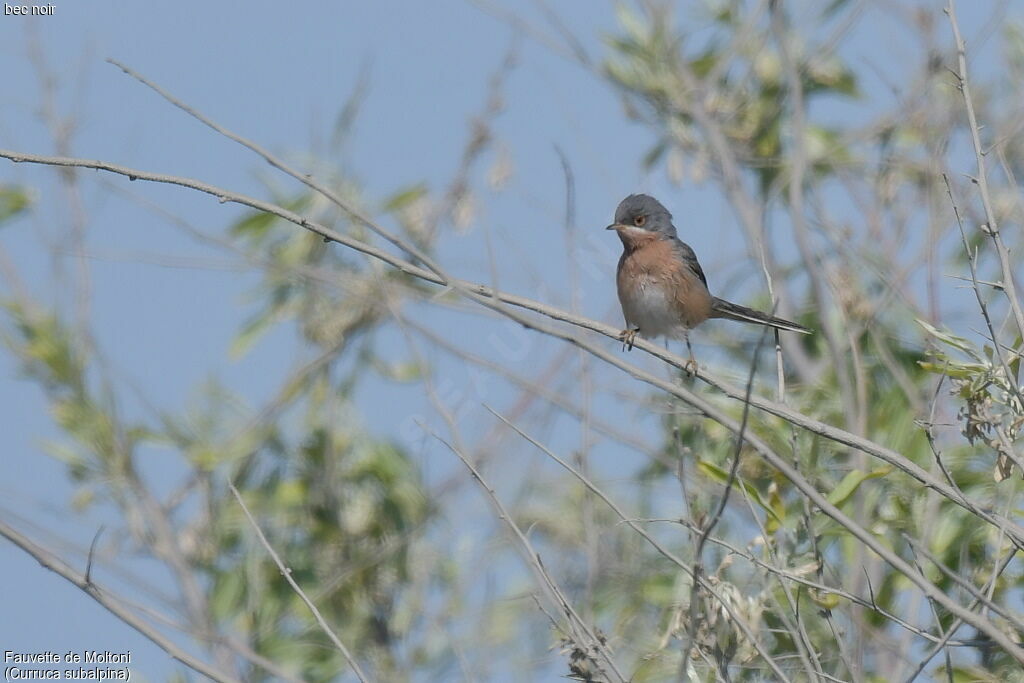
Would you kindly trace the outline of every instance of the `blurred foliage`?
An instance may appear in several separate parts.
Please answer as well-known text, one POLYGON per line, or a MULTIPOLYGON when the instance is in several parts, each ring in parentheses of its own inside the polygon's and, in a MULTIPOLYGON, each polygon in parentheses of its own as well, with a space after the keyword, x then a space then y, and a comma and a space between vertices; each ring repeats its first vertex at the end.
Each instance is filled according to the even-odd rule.
MULTIPOLYGON (((764 216, 787 204, 795 137, 800 135, 807 169, 804 192, 822 202, 835 178, 849 185, 848 168, 865 168, 866 186, 850 193, 871 202, 884 221, 904 221, 898 201, 929 205, 940 190, 941 174, 921 166, 962 122, 960 95, 934 78, 943 61, 929 53, 921 66, 922 82, 942 94, 919 108, 906 106, 899 119, 882 115, 861 128, 816 122, 817 101, 837 102, 861 96, 858 74, 825 39, 835 34, 827 27, 846 2, 788 17, 790 3, 773 3, 759 16, 753 3, 721 0, 678 19, 669 3, 618 4, 621 32, 609 38, 605 74, 622 91, 627 113, 653 130, 659 139, 640 161, 651 170, 662 165, 671 181, 745 183, 757 191, 753 201, 764 216), (791 61, 799 77, 800 103, 786 74, 791 61), (794 107, 800 105, 803 128, 794 125, 794 107)), ((816 368, 814 384, 789 386, 785 399, 791 408, 830 424, 843 425, 933 471, 938 457, 967 497, 986 507, 1013 498, 1012 489, 1001 493, 992 484, 1008 477, 1022 420, 1017 379, 1020 357, 1005 351, 1002 365, 990 344, 982 348, 921 321, 935 344, 907 337, 906 328, 921 316, 915 307, 901 305, 879 316, 875 275, 899 269, 900 252, 885 253, 878 241, 852 244, 849 232, 817 229, 813 237, 825 273, 842 272, 842 285, 833 284, 832 296, 841 315, 841 342, 825 337, 837 323, 825 317, 800 321, 821 332, 802 342, 806 364, 816 368), (935 397, 935 372, 945 375, 958 402, 964 443, 938 442, 928 415, 935 397), (867 272, 852 265, 860 257, 874 262, 867 272)), ((987 569, 1007 552, 1005 540, 960 507, 934 497, 896 471, 755 410, 748 428, 793 462, 830 500, 949 594, 963 594, 957 583, 919 555, 906 539, 921 539, 934 560, 981 587, 992 576, 987 569)), ((890 613, 899 613, 909 584, 901 574, 870 558, 844 528, 811 507, 799 492, 748 448, 742 451, 732 497, 740 511, 727 515, 715 533, 763 562, 819 583, 846 586, 890 613), (842 568, 863 566, 864 577, 847 577, 842 568)), ((708 553, 707 570, 727 593, 749 600, 748 617, 775 657, 790 658, 810 647, 821 655, 823 670, 844 680, 852 675, 847 652, 834 650, 838 631, 851 640, 906 637, 882 612, 858 607, 839 595, 792 584, 788 595, 775 578, 719 548, 708 553), (821 610, 801 609, 802 647, 795 640, 792 592, 810 599, 821 610)), ((733 436, 721 426, 687 416, 667 418, 664 456, 640 475, 651 483, 676 480, 675 470, 659 463, 690 459, 690 518, 698 521, 711 515, 730 470, 735 448, 733 436)), ((662 618, 632 629, 666 634, 646 655, 637 680, 661 680, 678 673, 679 653, 671 645, 685 639, 689 609, 690 589, 685 585, 647 602, 662 605, 662 618)), ((746 636, 735 630, 710 639, 697 638, 686 676, 691 680, 722 678, 723 652, 737 679, 760 680, 768 669, 729 649, 746 636)), ((1020 673, 1005 655, 979 645, 984 668, 960 668, 953 678, 979 674, 979 680, 1008 680, 1020 673)), ((1020 567, 1013 566, 993 584, 993 601, 1003 604, 1022 589, 1020 567)), ((698 607, 700 628, 720 627, 722 617, 711 604, 698 607)), ((857 662, 883 681, 891 664, 882 656, 857 662)), ((1020 62, 1019 27, 1008 28, 1010 63, 1020 62)), ((678 570, 661 565, 660 576, 644 576, 668 586, 680 580, 678 570)), ((749 363, 755 348, 730 344, 737 365, 749 363)), ((1005 212, 1019 210, 1019 198, 1001 202, 1005 212)), ((937 614, 942 629, 953 623, 948 614, 937 614)), ((921 20, 922 32, 930 37, 931 24, 921 20)), ((974 247, 984 238, 980 231, 972 236, 974 247)), ((742 407, 729 405, 738 421, 742 407)), ((1021 348, 1019 338, 1006 349, 1021 348)))
POLYGON ((14 185, 4 184, 0 184, 0 224, 17 215, 27 210, 32 202, 30 195, 25 189, 14 185))
MULTIPOLYGON (((260 267, 260 280, 252 295, 256 310, 242 326, 230 350, 238 357, 274 327, 291 324, 315 357, 286 377, 268 404, 255 408, 213 379, 204 384, 181 412, 160 412, 151 420, 125 420, 120 397, 82 333, 59 315, 25 299, 12 299, 3 304, 10 324, 3 328, 3 341, 21 360, 24 374, 44 389, 55 421, 67 438, 47 443, 47 451, 65 463, 76 490, 73 503, 80 508, 108 500, 119 506, 137 555, 184 568, 194 579, 175 575, 184 594, 188 582, 203 586, 203 615, 187 611, 183 616, 199 634, 213 627, 238 635, 252 651, 303 680, 332 680, 348 666, 270 560, 225 484, 230 480, 239 489, 267 537, 327 619, 381 680, 402 680, 413 667, 445 669, 451 651, 434 637, 411 639, 410 634, 423 634, 427 600, 450 589, 456 567, 424 541, 428 525, 438 512, 426 499, 418 465, 395 442, 367 434, 352 399, 358 377, 374 369, 392 380, 411 381, 418 373, 377 357, 371 344, 353 348, 352 341, 371 334, 393 303, 392 283, 412 292, 418 286, 402 276, 372 268, 306 232, 289 228, 270 216, 253 213, 232 226, 229 233, 260 267), (144 459, 153 449, 180 452, 183 485, 165 511, 154 510, 144 459), (346 354, 361 357, 359 364, 343 363, 346 354), (173 538, 161 536, 160 527, 172 529, 173 538)), ((276 198, 283 206, 334 223, 336 214, 309 192, 292 198, 276 198)), ((259 666, 246 667, 243 680, 272 680, 259 666)), ((4 201, 17 212, 16 191, 4 189, 4 201)), ((359 232, 358 225, 345 222, 338 227, 359 232)), ((355 203, 355 189, 346 185, 345 193, 355 203)))
MULTIPOLYGON (((172 606, 185 627, 221 667, 236 666, 241 680, 275 680, 280 673, 309 681, 333 681, 348 665, 269 558, 226 484, 235 484, 269 540, 326 619, 377 680, 407 680, 413 671, 446 672, 454 661, 453 648, 437 625, 447 617, 437 604, 456 605, 460 565, 429 541, 429 532, 442 511, 428 499, 419 463, 394 438, 372 435, 363 424, 354 398, 360 382, 372 374, 391 382, 421 381, 430 370, 419 361, 397 360, 379 353, 373 335, 409 300, 429 290, 422 283, 268 215, 250 211, 228 228, 229 248, 250 264, 257 280, 248 297, 250 309, 228 351, 239 360, 275 329, 297 332, 300 365, 289 372, 262 405, 234 393, 215 378, 203 383, 180 410, 138 410, 134 394, 113 382, 85 327, 59 308, 51 309, 17 289, 3 304, 6 324, 0 330, 4 343, 21 361, 24 374, 43 388, 62 438, 46 444, 47 451, 65 463, 75 488, 74 503, 80 510, 109 500, 117 506, 134 554, 165 565, 182 600, 172 606), (174 452, 178 479, 153 481, 145 462, 154 452, 174 452), (224 645, 210 631, 227 634, 242 646, 224 645), (274 664, 276 671, 253 662, 260 657, 274 664)), ((442 227, 465 229, 472 214, 473 166, 490 148, 489 120, 500 112, 501 77, 495 77, 483 115, 474 121, 452 185, 433 191, 422 181, 401 187, 370 207, 361 186, 330 161, 307 160, 344 203, 365 215, 389 214, 407 238, 429 254, 442 227)), ((287 195, 268 183, 267 194, 280 206, 368 243, 377 238, 361 220, 312 190, 287 195)), ((324 155, 330 159, 342 154, 367 91, 361 80, 340 113, 324 155)), ((30 194, 14 185, 0 185, 0 224, 30 208, 30 194)), ((495 615, 486 629, 497 634, 521 609, 495 615)), ((511 173, 507 158, 491 171, 491 186, 499 186, 511 173)), ((503 78, 512 63, 507 59, 498 72, 503 78)))
MULTIPOLYGON (((785 76, 777 48, 760 39, 737 43, 733 36, 745 26, 749 15, 744 2, 720 2, 709 18, 711 38, 694 48, 674 29, 677 23, 670 4, 657 2, 645 17, 623 2, 617 6, 623 33, 608 40, 613 53, 604 66, 609 79, 630 95, 629 108, 659 131, 660 140, 644 158, 645 165, 652 166, 668 151, 674 149, 693 159, 695 179, 702 178, 710 157, 701 137, 701 117, 715 118, 743 166, 755 172, 762 192, 767 192, 784 172, 789 150, 782 127, 790 113, 785 76)), ((802 91, 808 106, 820 97, 855 97, 858 91, 854 72, 835 55, 804 62, 800 71, 802 91)), ((809 124, 802 131, 810 168, 822 175, 850 159, 839 128, 809 124)))
MULTIPOLYGON (((180 614, 214 656, 222 646, 207 635, 217 629, 300 680, 334 681, 347 666, 271 562, 225 484, 233 482, 294 577, 376 680, 531 677, 558 655, 560 673, 576 680, 602 680, 600 660, 564 628, 565 614, 547 612, 525 564, 502 537, 484 538, 474 556, 448 528, 464 511, 459 494, 426 492, 423 459, 363 427, 356 388, 369 378, 425 384, 433 379, 428 360, 399 360, 381 353, 378 332, 409 304, 437 290, 268 215, 251 212, 228 227, 231 244, 255 266, 249 313, 228 351, 240 358, 272 331, 295 331, 303 364, 288 374, 265 403, 254 406, 214 379, 197 388, 185 407, 136 418, 84 333, 59 312, 14 296, 4 302, 3 340, 44 393, 64 438, 46 445, 67 467, 79 509, 107 500, 118 506, 135 553, 168 566, 183 596, 192 582, 201 589, 201 610, 187 604, 180 614), (155 505, 143 462, 148 453, 175 452, 182 482, 155 505), (456 614, 471 623, 470 634, 452 635, 449 620, 456 614), (465 558, 483 556, 495 566, 480 570, 465 558), (463 637, 478 651, 461 651, 463 637)), ((637 161, 675 182, 714 183, 727 198, 748 201, 758 230, 767 231, 778 216, 802 218, 809 228, 769 235, 799 247, 738 265, 751 273, 778 261, 775 275, 815 334, 791 345, 784 403, 790 408, 874 441, 951 483, 977 506, 1019 516, 1018 439, 1024 419, 1019 381, 1021 337, 994 346, 950 331, 938 305, 921 304, 912 294, 943 264, 964 265, 964 252, 939 244, 951 217, 942 180, 946 153, 963 135, 962 101, 947 77, 948 56, 934 47, 934 19, 907 4, 907 21, 925 45, 895 108, 854 124, 818 111, 866 99, 871 69, 839 49, 845 26, 857 18, 856 2, 803 3, 708 0, 677 16, 668 2, 621 3, 598 75, 621 94, 627 115, 650 129, 655 143, 637 161), (830 213, 833 203, 853 206, 864 225, 839 225, 830 213), (805 206, 791 206, 793 188, 805 191, 805 206)), ((700 568, 721 599, 699 588, 574 479, 530 470, 514 515, 579 610, 633 681, 773 680, 773 674, 732 611, 795 680, 808 678, 879 681, 910 672, 932 645, 907 628, 943 638, 955 619, 917 595, 910 583, 814 506, 748 446, 737 451, 731 431, 674 407, 665 411, 663 439, 648 465, 627 480, 600 481, 669 551, 700 568), (695 558, 696 538, 731 482, 730 502, 700 558, 695 558)), ((992 576, 1011 548, 997 529, 868 456, 754 409, 746 427, 791 462, 826 498, 947 594, 967 605, 980 590, 1001 606, 1018 602, 1024 586, 1019 563, 992 576)), ((484 115, 473 121, 460 168, 447 188, 420 181, 401 185, 376 202, 330 163, 316 174, 361 214, 386 216, 418 247, 434 254, 447 227, 463 231, 476 213, 471 171, 494 137, 486 122, 502 108, 492 92, 484 115)), ((976 87, 982 116, 999 133, 1020 131, 1016 113, 1024 67, 1024 32, 1012 21, 1003 28, 1005 73, 976 87)), ((931 661, 924 674, 943 680, 1023 680, 1019 666, 980 637, 961 628, 954 636, 969 643, 931 661)), ((273 202, 368 243, 377 239, 361 222, 313 192, 281 194, 269 189, 273 202)), ((1001 219, 1020 224, 1021 136, 1006 134, 1004 182, 992 192, 1001 219)), ((0 185, 0 223, 31 207, 27 191, 0 185)), ((731 367, 746 368, 759 349, 736 335, 724 343, 731 367)), ((339 116, 332 152, 338 151, 357 114, 361 87, 339 116)), ((500 147, 488 179, 494 189, 507 184, 512 164, 500 147)), ((271 680, 277 676, 231 652, 245 680, 271 680)), ((768 347, 760 352, 757 392, 773 390, 768 347)), ((980 229, 968 235, 969 246, 985 252, 989 238, 980 229)), ((963 208, 969 225, 981 224, 972 201, 963 208)), ((741 402, 721 401, 721 407, 740 420, 741 402)), ((989 617, 1017 639, 1011 622, 993 613, 989 617)), ((987 277, 997 278, 994 258, 981 261, 987 277)), ((976 313, 944 312, 958 324, 976 313)))
MULTIPOLYGON (((424 591, 445 588, 444 561, 421 542, 426 523, 434 513, 424 497, 416 465, 395 445, 366 435, 354 413, 348 385, 332 386, 327 363, 304 380, 302 392, 287 392, 280 401, 301 406, 299 423, 284 418, 284 406, 275 406, 274 420, 248 415, 241 400, 212 383, 184 416, 164 415, 156 427, 123 421, 111 388, 90 380, 92 361, 79 338, 55 316, 12 302, 5 306, 12 323, 3 340, 21 357, 25 373, 46 390, 55 421, 69 438, 49 444, 48 450, 66 464, 77 489, 75 502, 80 508, 104 499, 117 502, 126 518, 142 525, 132 529, 137 552, 167 561, 167 553, 181 553, 191 570, 209 577, 207 599, 212 620, 248 637, 252 649, 307 680, 330 680, 345 663, 316 625, 307 608, 281 578, 223 483, 230 479, 239 488, 277 551, 289 562, 294 578, 314 596, 321 611, 375 666, 381 677, 394 680, 404 668, 394 660, 394 648, 419 622, 424 591), (138 502, 142 488, 138 460, 145 445, 179 450, 191 468, 190 497, 199 502, 199 513, 184 516, 176 550, 158 549, 138 502), (434 576, 417 595, 405 595, 413 572, 434 576)), ((435 654, 415 650, 409 655, 426 662, 435 654)), ((246 680, 263 679, 254 671, 246 680)))
MULTIPOLYGON (((1020 391, 1020 356, 1001 350, 997 352, 992 345, 986 344, 979 349, 967 339, 938 329, 924 321, 918 320, 930 336, 939 343, 929 353, 930 361, 920 363, 923 368, 951 379, 951 392, 962 402, 958 415, 963 425, 961 431, 969 443, 981 442, 989 446, 998 457, 993 470, 994 481, 999 482, 1011 476, 1015 464, 1024 475, 1015 447, 1024 425, 1024 406, 1020 391), (970 360, 961 360, 950 356, 949 351, 957 352, 970 360)), ((1013 349, 1022 347, 1019 335, 1013 349)))

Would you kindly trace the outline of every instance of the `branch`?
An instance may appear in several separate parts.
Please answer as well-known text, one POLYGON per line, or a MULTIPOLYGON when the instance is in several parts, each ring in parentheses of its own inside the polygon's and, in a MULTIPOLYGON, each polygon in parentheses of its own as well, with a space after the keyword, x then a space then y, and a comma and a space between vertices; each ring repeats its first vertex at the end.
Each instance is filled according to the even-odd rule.
MULTIPOLYGON (((739 424, 725 412, 701 396, 643 370, 561 328, 556 328, 520 314, 503 304, 508 304, 617 339, 620 330, 526 298, 507 294, 473 282, 445 278, 382 250, 340 233, 273 204, 228 191, 193 179, 148 173, 105 162, 61 157, 50 157, 0 150, 0 158, 59 166, 79 166, 109 171, 133 178, 185 186, 217 197, 223 202, 234 202, 273 214, 322 236, 383 261, 406 273, 427 281, 450 286, 477 303, 529 328, 570 343, 637 379, 680 399, 735 434, 739 433, 739 424)), ((965 609, 915 572, 911 567, 866 530, 833 505, 793 467, 755 434, 747 437, 750 445, 818 507, 910 580, 929 596, 971 625, 987 634, 1016 659, 1024 664, 1024 650, 986 619, 965 609)), ((964 496, 897 452, 846 431, 815 420, 785 406, 761 397, 751 397, 750 404, 836 442, 850 445, 891 464, 1008 535, 1019 547, 1024 545, 1024 529, 1002 516, 982 510, 964 496)), ((635 345, 681 369, 687 365, 684 359, 660 349, 651 342, 639 339, 635 345)), ((701 379, 734 398, 742 400, 745 393, 700 372, 701 379)))
POLYGON ((999 257, 1004 286, 1002 290, 1008 298, 1017 326, 1019 334, 1024 338, 1024 310, 1021 306, 1014 284, 1013 271, 1009 258, 1009 252, 1002 240, 990 197, 984 158, 985 153, 982 148, 978 123, 968 81, 965 43, 960 33, 953 0, 949 0, 944 12, 948 15, 956 46, 958 61, 958 73, 956 74, 965 104, 978 172, 978 176, 974 180, 978 184, 987 224, 983 229, 992 239, 999 257))
POLYGON ((84 592, 123 622, 162 649, 169 655, 191 669, 215 681, 228 682, 241 681, 232 675, 216 669, 186 652, 155 628, 120 604, 114 596, 85 576, 72 569, 58 556, 27 538, 5 522, 0 519, 0 534, 38 561, 41 566, 54 572, 84 592))
MULTIPOLYGON (((332 241, 384 262, 402 272, 430 283, 451 286, 481 304, 531 328, 569 341, 625 371, 633 377, 663 389, 699 409, 689 398, 692 393, 663 382, 575 337, 543 328, 534 323, 528 323, 497 302, 534 312, 554 320, 595 332, 614 340, 618 339, 620 329, 523 297, 506 293, 478 283, 456 279, 449 280, 379 248, 333 230, 274 204, 189 178, 148 172, 107 162, 75 158, 43 156, 0 149, 0 157, 14 162, 92 168, 140 180, 181 186, 214 196, 222 203, 235 203, 274 215, 332 241)), ((998 529, 1005 529, 1017 546, 1024 546, 1024 528, 1000 515, 981 510, 963 495, 896 451, 865 438, 807 416, 783 404, 754 394, 750 399, 751 405, 829 440, 860 450, 895 467, 998 529)), ((636 339, 635 346, 679 369, 686 369, 686 360, 645 339, 636 339)), ((697 377, 732 398, 743 402, 744 391, 698 369, 697 377)), ((728 428, 728 424, 708 415, 728 428)))
POLYGON ((229 482, 228 486, 255 531, 260 542, 268 552, 281 573, 293 590, 306 605, 313 615, 322 630, 342 654, 353 670, 358 679, 363 683, 369 680, 344 644, 334 632, 314 604, 303 591, 292 576, 291 570, 286 567, 259 527, 234 484, 229 482))
POLYGON ((691 572, 692 577, 689 610, 689 618, 682 653, 683 658, 680 667, 682 674, 686 673, 691 650, 696 638, 700 620, 697 605, 700 583, 697 579, 703 575, 703 551, 710 535, 721 519, 727 506, 740 463, 749 414, 749 399, 752 393, 760 352, 768 333, 768 327, 762 327, 757 344, 753 352, 745 390, 745 398, 739 431, 734 449, 732 461, 724 491, 711 518, 704 523, 698 535, 691 572))
POLYGON ((544 567, 539 554, 533 547, 528 538, 515 522, 513 518, 501 502, 493 488, 484 480, 478 470, 462 452, 433 432, 432 435, 458 457, 485 492, 497 512, 500 519, 507 524, 521 545, 531 566, 536 570, 542 581, 567 617, 571 626, 576 625, 581 629, 588 642, 576 644, 584 646, 588 657, 593 655, 587 650, 592 650, 600 654, 614 673, 619 681, 627 681, 614 662, 604 642, 583 620, 568 601, 564 593, 544 567))
POLYGON ((536 440, 509 420, 485 404, 486 409, 510 428, 578 479, 588 489, 601 499, 622 521, 635 531, 663 556, 674 564, 718 601, 750 641, 756 650, 771 668, 780 681, 789 681, 788 677, 784 674, 765 647, 761 644, 751 626, 736 612, 733 604, 722 596, 715 586, 698 573, 694 572, 684 561, 661 544, 641 526, 623 512, 621 508, 601 489, 594 484, 583 474, 574 468, 547 447, 536 440))
POLYGON ((149 87, 173 105, 181 109, 218 133, 238 143, 256 153, 272 166, 309 187, 329 200, 353 219, 423 263, 440 276, 440 270, 427 255, 414 245, 392 234, 345 203, 338 194, 314 179, 311 175, 298 172, 257 144, 228 130, 173 96, 162 88, 116 60, 108 59, 109 63, 121 69, 127 74, 149 87))
MULTIPOLYGON (((806 578, 800 575, 773 565, 742 549, 718 537, 709 536, 709 542, 722 547, 730 553, 775 576, 816 590, 822 593, 835 595, 863 607, 870 609, 903 629, 932 643, 943 642, 943 639, 930 633, 923 628, 914 625, 902 619, 895 614, 884 609, 874 600, 874 596, 864 598, 841 588, 832 586, 806 578)), ((699 533, 700 529, 696 524, 683 519, 646 519, 632 521, 653 522, 661 522, 678 524, 692 531, 699 533)), ((968 641, 952 640, 945 643, 957 647, 973 646, 978 641, 968 641)))

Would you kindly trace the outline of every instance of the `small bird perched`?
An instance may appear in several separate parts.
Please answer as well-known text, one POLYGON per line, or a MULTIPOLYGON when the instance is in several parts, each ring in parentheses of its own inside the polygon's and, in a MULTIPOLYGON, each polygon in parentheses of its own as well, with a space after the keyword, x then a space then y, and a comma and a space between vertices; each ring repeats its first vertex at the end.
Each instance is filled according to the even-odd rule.
POLYGON ((648 338, 663 336, 685 339, 690 355, 690 364, 696 367, 688 336, 688 331, 710 318, 723 318, 764 325, 779 329, 809 334, 811 330, 799 324, 715 297, 709 292, 705 275, 692 248, 678 239, 670 212, 652 196, 636 193, 625 198, 616 209, 615 222, 606 228, 618 232, 624 248, 617 267, 617 289, 627 328, 619 336, 627 348, 631 349, 638 334, 648 338))

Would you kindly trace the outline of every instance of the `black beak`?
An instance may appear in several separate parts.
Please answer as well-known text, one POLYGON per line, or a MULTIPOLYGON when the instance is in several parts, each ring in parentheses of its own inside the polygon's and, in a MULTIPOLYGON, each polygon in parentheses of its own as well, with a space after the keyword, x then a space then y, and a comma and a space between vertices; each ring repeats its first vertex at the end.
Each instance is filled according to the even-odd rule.
POLYGON ((610 225, 605 228, 607 230, 618 230, 624 227, 626 227, 619 223, 615 223, 610 225))

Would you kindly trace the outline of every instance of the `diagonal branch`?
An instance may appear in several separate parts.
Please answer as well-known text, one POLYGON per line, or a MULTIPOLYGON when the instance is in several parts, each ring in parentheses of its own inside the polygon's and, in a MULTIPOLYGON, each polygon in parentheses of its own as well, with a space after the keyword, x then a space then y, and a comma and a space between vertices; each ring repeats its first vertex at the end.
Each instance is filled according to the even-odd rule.
POLYGON ((741 458, 748 421, 750 404, 749 399, 752 393, 760 352, 768 333, 768 327, 763 327, 753 353, 745 390, 745 398, 739 430, 725 489, 713 514, 702 526, 698 536, 691 573, 692 578, 689 610, 690 614, 682 654, 683 659, 680 668, 680 672, 686 672, 692 646, 696 638, 700 619, 697 609, 697 602, 699 583, 698 579, 703 576, 703 552, 707 541, 724 514, 737 474, 741 458))
POLYGON ((1024 313, 1014 284, 1013 269, 1009 257, 1009 251, 1003 242, 993 208, 989 190, 984 158, 985 153, 980 140, 980 130, 969 86, 966 56, 966 45, 961 35, 955 11, 954 0, 948 0, 945 12, 949 18, 956 46, 958 65, 957 77, 960 91, 963 95, 976 162, 978 175, 973 180, 978 184, 987 224, 983 229, 992 239, 998 255, 1002 272, 1003 286, 1002 290, 1008 299, 1020 335, 1024 338, 1024 313))
POLYGON ((282 561, 265 536, 249 510, 234 484, 229 482, 229 488, 255 531, 260 542, 266 550, 292 589, 305 604, 311 612, 322 630, 342 654, 353 670, 358 679, 363 683, 367 683, 368 679, 351 653, 324 618, 316 606, 304 592, 292 576, 292 572, 282 561))
MULTIPOLYGON (((620 330, 526 298, 503 293, 478 283, 448 278, 419 267, 399 257, 333 230, 274 204, 231 192, 193 179, 148 173, 105 162, 61 157, 50 157, 0 150, 0 158, 47 165, 97 168, 133 178, 185 186, 217 197, 223 202, 234 202, 276 215, 324 237, 386 262, 403 272, 426 281, 448 285, 468 298, 528 328, 570 343, 637 379, 680 399, 735 434, 741 430, 737 421, 707 399, 639 368, 561 327, 555 327, 512 310, 506 304, 536 312, 549 318, 601 333, 615 340, 620 330)), ((833 505, 797 470, 756 435, 750 434, 747 442, 814 504, 916 585, 928 596, 990 637, 1016 659, 1024 664, 1024 649, 987 619, 966 609, 918 574, 913 568, 865 529, 833 505)), ((897 452, 846 431, 821 422, 768 399, 751 397, 750 404, 832 440, 858 448, 891 464, 993 526, 1006 532, 1016 545, 1024 547, 1024 529, 1001 515, 983 510, 961 494, 897 452)), ((677 367, 685 368, 685 360, 661 350, 654 344, 639 339, 636 345, 677 367)), ((743 399, 745 393, 701 372, 702 379, 734 398, 743 399)))
MULTIPOLYGON (((539 554, 533 547, 525 533, 518 526, 511 515, 501 502, 495 491, 483 478, 479 471, 461 451, 439 436, 431 434, 453 453, 466 466, 473 478, 484 490, 501 520, 507 524, 521 545, 531 566, 539 575, 542 583, 551 593, 554 600, 565 614, 574 631, 578 628, 585 637, 586 641, 578 644, 601 655, 619 681, 627 681, 616 665, 604 641, 579 615, 569 602, 565 594, 545 568, 539 554)), ((593 656, 592 652, 587 652, 587 656, 593 656)))
MULTIPOLYGON (((566 340, 602 358, 635 378, 661 388, 699 409, 690 399, 692 393, 664 382, 572 335, 526 322, 501 303, 534 312, 551 319, 601 334, 611 339, 618 339, 620 329, 528 298, 506 293, 485 285, 460 279, 447 279, 384 250, 334 230, 275 204, 237 193, 191 178, 153 173, 107 162, 75 158, 43 156, 0 149, 0 157, 14 162, 92 168, 125 176, 132 180, 140 180, 181 186, 214 196, 222 203, 235 203, 274 215, 332 241, 384 262, 406 274, 431 283, 450 286, 488 308, 529 327, 566 340)), ((814 434, 864 452, 893 466, 996 528, 1005 530, 1016 545, 1024 549, 1024 528, 1002 515, 981 509, 962 493, 896 451, 865 438, 805 415, 784 404, 752 394, 750 405, 783 419, 814 434)), ((637 339, 634 345, 678 369, 687 369, 686 360, 645 339, 637 339)), ((743 401, 746 392, 698 369, 697 377, 733 399, 743 401)), ((735 432, 739 428, 728 424, 709 416, 735 432)))
POLYGON ((84 592, 118 618, 180 662, 195 671, 213 680, 228 683, 239 681, 235 676, 221 671, 192 656, 144 620, 127 609, 110 593, 85 576, 72 569, 59 557, 23 535, 0 519, 0 535, 7 539, 38 561, 41 565, 57 574, 84 592))

